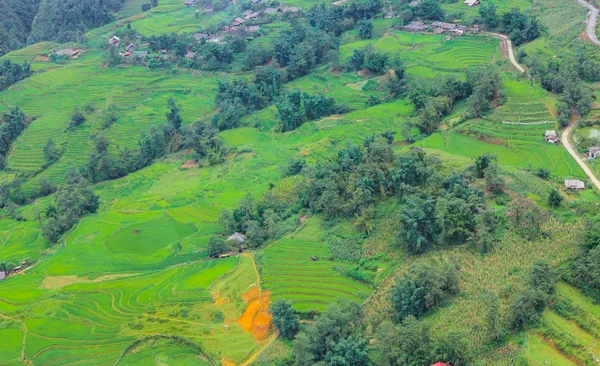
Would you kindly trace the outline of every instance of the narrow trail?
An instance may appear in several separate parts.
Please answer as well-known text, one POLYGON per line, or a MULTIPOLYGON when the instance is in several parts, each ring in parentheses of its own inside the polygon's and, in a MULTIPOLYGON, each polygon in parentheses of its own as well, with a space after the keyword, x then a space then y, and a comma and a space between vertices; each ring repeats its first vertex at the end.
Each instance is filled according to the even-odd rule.
POLYGON ((259 298, 263 297, 262 296, 261 280, 260 275, 254 260, 254 256, 252 254, 244 253, 240 255, 246 257, 247 257, 251 260, 256 277, 256 282, 259 293, 259 298))
POLYGON ((513 48, 511 40, 505 35, 499 33, 487 32, 485 33, 501 39, 506 43, 509 59, 516 69, 523 74, 527 74, 524 68, 518 63, 515 57, 513 48))
POLYGON ((591 170, 585 163, 577 153, 573 147, 570 140, 570 136, 573 129, 577 122, 573 121, 564 131, 563 135, 562 142, 566 149, 569 153, 583 170, 595 186, 600 192, 600 181, 596 177, 591 170))
POLYGON ((259 355, 275 341, 278 336, 278 333, 274 332, 271 336, 267 342, 247 359, 247 360, 240 364, 240 366, 247 366, 251 364, 259 355))
POLYGON ((24 330, 22 342, 21 357, 25 364, 30 364, 31 362, 27 360, 26 359, 25 353, 26 343, 27 334, 29 333, 29 330, 26 324, 21 320, 2 314, 0 314, 0 318, 6 319, 17 323, 21 325, 22 326, 24 330))
POLYGON ((587 27, 586 30, 587 36, 591 42, 599 46, 600 46, 600 41, 596 33, 596 27, 598 20, 599 12, 598 8, 597 8, 585 0, 577 0, 580 5, 586 7, 590 10, 588 18, 586 20, 587 27))
MULTIPOLYGON (((269 338, 268 341, 264 342, 259 349, 250 356, 247 360, 240 364, 240 366, 248 366, 266 349, 276 340, 279 334, 276 330, 269 338)), ((260 275, 252 254, 244 253, 240 256, 249 257, 252 263, 256 276, 256 282, 259 293, 259 298, 262 298, 262 293, 261 280, 260 275)))

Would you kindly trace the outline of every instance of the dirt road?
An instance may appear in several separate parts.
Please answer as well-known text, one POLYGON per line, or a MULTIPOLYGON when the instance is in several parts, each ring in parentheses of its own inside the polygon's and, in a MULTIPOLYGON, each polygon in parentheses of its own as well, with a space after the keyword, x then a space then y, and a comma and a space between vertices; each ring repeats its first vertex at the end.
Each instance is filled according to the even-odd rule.
POLYGON ((518 63, 515 57, 514 52, 511 41, 508 37, 504 35, 499 33, 487 32, 487 34, 488 34, 501 39, 506 43, 509 57, 509 59, 511 62, 519 71, 520 72, 524 74, 526 73, 524 68, 518 63))
POLYGON ((573 129, 577 122, 574 121, 564 130, 561 141, 569 153, 583 170, 595 186, 600 192, 600 181, 596 177, 591 170, 585 163, 583 160, 577 153, 573 147, 570 140, 570 136, 573 129))
POLYGON ((586 28, 587 35, 591 42, 595 44, 600 46, 600 41, 597 36, 596 31, 596 27, 598 20, 599 12, 598 8, 597 8, 588 2, 584 0, 577 0, 580 5, 587 7, 590 11, 589 17, 586 21, 587 25, 587 30, 586 28))

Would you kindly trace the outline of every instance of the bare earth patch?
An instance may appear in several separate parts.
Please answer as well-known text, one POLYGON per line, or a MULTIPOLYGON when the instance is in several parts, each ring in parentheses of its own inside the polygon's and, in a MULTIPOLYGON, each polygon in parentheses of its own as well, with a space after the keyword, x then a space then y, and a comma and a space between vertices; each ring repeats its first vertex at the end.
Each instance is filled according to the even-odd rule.
POLYGON ((96 283, 108 281, 121 278, 128 277, 136 275, 137 274, 116 274, 112 275, 108 275, 99 277, 91 281, 88 277, 80 277, 72 275, 68 276, 46 276, 43 281, 41 287, 45 289, 56 289, 64 287, 72 284, 81 283, 96 283))
POLYGON ((190 169, 198 167, 198 161, 196 160, 187 160, 179 167, 182 169, 190 169))

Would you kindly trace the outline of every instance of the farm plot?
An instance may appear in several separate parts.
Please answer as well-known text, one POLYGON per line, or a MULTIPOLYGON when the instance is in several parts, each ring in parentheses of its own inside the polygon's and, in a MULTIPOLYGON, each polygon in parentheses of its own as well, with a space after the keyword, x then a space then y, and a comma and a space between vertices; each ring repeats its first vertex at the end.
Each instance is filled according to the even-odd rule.
POLYGON ((35 301, 35 305, 21 310, 15 305, 2 310, 3 314, 16 312, 21 320, 7 322, 12 327, 0 329, 0 333, 8 337, 6 342, 0 343, 0 354, 7 355, 7 360, 21 354, 21 336, 25 335, 25 356, 36 364, 79 362, 104 364, 114 363, 125 349, 138 339, 144 339, 150 336, 177 336, 182 343, 165 342, 162 346, 155 349, 157 355, 164 355, 161 349, 181 345, 173 356, 177 359, 192 360, 194 354, 198 356, 198 349, 205 350, 208 358, 225 357, 236 362, 243 361, 257 345, 252 336, 236 322, 244 302, 240 295, 250 284, 240 278, 253 278, 246 275, 239 277, 236 273, 253 267, 249 258, 229 258, 223 260, 198 262, 139 275, 133 274, 123 278, 116 276, 106 276, 95 279, 63 277, 52 277, 53 291, 61 295, 57 298, 53 296, 36 297, 40 294, 34 288, 40 286, 41 276, 21 276, 22 280, 13 279, 3 282, 0 287, 4 298, 12 303, 31 304, 35 301), (209 288, 218 283, 229 290, 228 302, 218 303, 209 288), (227 349, 224 338, 235 340, 237 349, 227 349), (210 320, 219 311, 224 317, 219 321, 210 320), (223 320, 231 323, 227 330, 223 328, 223 320))
POLYGON ((565 283, 559 283, 557 289, 558 301, 562 302, 562 310, 560 314, 550 309, 546 309, 542 318, 542 324, 534 333, 530 331, 525 348, 525 354, 527 359, 533 362, 542 362, 552 360, 552 364, 563 364, 567 365, 582 364, 593 364, 600 356, 600 350, 596 346, 596 338, 600 328, 600 306, 594 304, 577 289, 565 283))
POLYGON ((488 119, 497 122, 530 123, 534 122, 555 121, 555 100, 548 97, 548 92, 538 86, 531 85, 524 81, 518 81, 506 76, 504 79, 504 85, 507 98, 507 101, 492 114, 488 119))
POLYGON ((336 262, 330 261, 331 252, 319 238, 321 234, 321 229, 316 219, 311 219, 300 230, 281 239, 262 251, 262 273, 264 287, 272 292, 273 299, 285 299, 293 302, 295 309, 303 312, 324 310, 327 305, 341 298, 357 301, 364 300, 372 290, 369 286, 343 277, 334 269, 336 262))
POLYGON ((344 60, 348 59, 354 50, 370 45, 374 46, 377 51, 388 53, 398 53, 408 68, 420 66, 429 68, 438 71, 457 72, 466 67, 490 63, 495 56, 499 57, 499 40, 488 37, 482 37, 466 36, 445 41, 443 36, 435 35, 427 35, 395 31, 379 39, 366 41, 359 41, 343 44, 340 48, 340 58, 344 60))

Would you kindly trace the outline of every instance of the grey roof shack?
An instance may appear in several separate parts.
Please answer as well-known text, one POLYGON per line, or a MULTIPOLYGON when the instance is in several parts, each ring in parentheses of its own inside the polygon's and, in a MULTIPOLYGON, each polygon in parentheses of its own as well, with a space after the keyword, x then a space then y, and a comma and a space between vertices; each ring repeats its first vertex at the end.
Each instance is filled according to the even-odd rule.
POLYGON ((581 190, 585 189, 585 183, 579 180, 565 180, 565 189, 570 191, 581 190))
POLYGON ((0 281, 5 279, 7 276, 6 277, 6 272, 4 271, 0 271, 0 281))
POLYGON ((280 9, 276 8, 266 8, 264 11, 265 14, 274 14, 281 11, 280 9))
POLYGON ((55 55, 60 56, 64 56, 73 57, 77 55, 81 52, 79 49, 69 48, 65 49, 62 49, 55 52, 55 55))
POLYGON ((239 243, 242 243, 246 241, 247 239, 247 237, 240 233, 236 232, 226 239, 228 240, 226 241, 231 241, 239 243))

